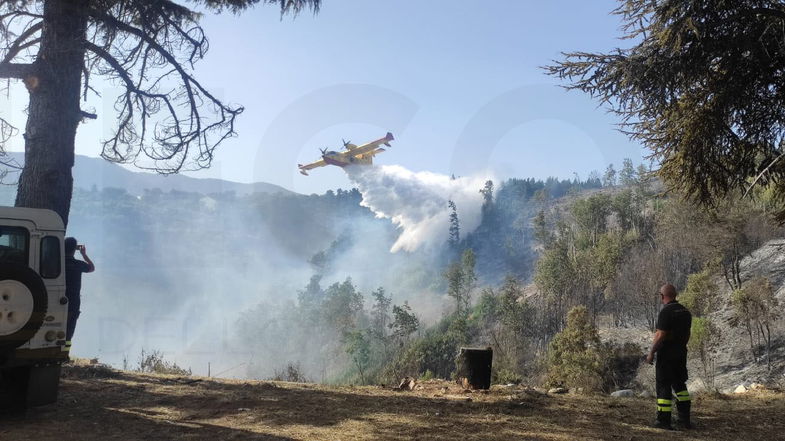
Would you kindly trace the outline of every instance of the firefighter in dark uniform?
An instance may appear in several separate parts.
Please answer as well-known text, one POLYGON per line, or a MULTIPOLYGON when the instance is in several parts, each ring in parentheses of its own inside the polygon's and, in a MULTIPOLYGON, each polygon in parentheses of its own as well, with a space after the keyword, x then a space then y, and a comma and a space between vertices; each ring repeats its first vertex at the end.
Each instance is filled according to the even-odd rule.
POLYGON ((688 377, 686 364, 687 360, 687 345, 690 335, 692 317, 689 311, 676 300, 677 293, 675 287, 669 283, 661 287, 659 294, 664 305, 658 316, 653 344, 646 361, 652 363, 656 353, 656 374, 657 420, 654 426, 665 429, 671 429, 671 420, 673 397, 675 392, 678 417, 677 424, 682 428, 687 429, 691 428, 690 417, 691 398, 686 386, 686 381, 688 377))
POLYGON ((64 351, 70 352, 72 342, 71 341, 74 334, 77 321, 80 314, 81 290, 82 273, 89 273, 95 271, 95 266, 87 254, 85 246, 77 244, 77 240, 71 236, 64 239, 65 261, 65 268, 66 296, 68 300, 68 315, 66 339, 64 351), (75 253, 78 249, 84 261, 75 258, 75 253))

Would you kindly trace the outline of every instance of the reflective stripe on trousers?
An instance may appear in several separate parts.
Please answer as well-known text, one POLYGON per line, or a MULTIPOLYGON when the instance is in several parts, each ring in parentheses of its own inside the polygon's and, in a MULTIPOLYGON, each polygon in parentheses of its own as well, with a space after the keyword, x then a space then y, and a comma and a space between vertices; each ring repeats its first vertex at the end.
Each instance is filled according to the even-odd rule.
POLYGON ((671 412, 672 410, 672 400, 668 399, 657 399, 657 411, 660 412, 671 412))

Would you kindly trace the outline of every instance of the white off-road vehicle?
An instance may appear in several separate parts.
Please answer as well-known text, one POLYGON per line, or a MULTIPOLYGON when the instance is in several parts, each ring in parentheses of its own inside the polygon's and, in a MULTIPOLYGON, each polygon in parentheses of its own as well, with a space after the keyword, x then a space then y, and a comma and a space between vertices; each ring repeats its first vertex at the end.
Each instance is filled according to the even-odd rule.
POLYGON ((68 353, 65 346, 68 302, 65 296, 64 227, 62 219, 52 210, 8 207, 0 207, 0 410, 19 410, 28 407, 56 402, 61 363, 68 360, 68 353))

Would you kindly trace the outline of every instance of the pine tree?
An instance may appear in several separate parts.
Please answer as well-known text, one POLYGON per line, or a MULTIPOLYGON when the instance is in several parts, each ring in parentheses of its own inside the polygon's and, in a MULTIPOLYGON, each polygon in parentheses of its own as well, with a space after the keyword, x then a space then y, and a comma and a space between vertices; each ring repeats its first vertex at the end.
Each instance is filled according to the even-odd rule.
POLYGON ((388 326, 392 331, 392 335, 402 344, 408 337, 419 329, 419 320, 406 301, 401 305, 393 305, 393 322, 388 326))
MULTIPOLYGON (((320 0, 251 0, 157 1, 26 0, 22 1, 0 1, 0 59, 0 78, 21 81, 28 91, 27 122, 24 131, 25 158, 18 184, 16 206, 53 209, 67 225, 73 186, 72 172, 76 133, 81 121, 99 116, 82 108, 90 93, 97 93, 90 81, 98 76, 122 88, 113 107, 117 115, 104 115, 103 122, 115 124, 103 144, 102 157, 111 161, 136 164, 165 173, 176 173, 184 167, 193 169, 209 167, 215 147, 235 135, 236 119, 243 110, 240 106, 226 104, 199 82, 194 74, 194 64, 206 55, 209 44, 199 20, 209 13, 240 12, 260 3, 276 4, 285 13, 296 13, 308 7, 318 11, 320 0)), ((0 118, 0 149, 17 130, 0 118)))
POLYGON ((484 185, 480 192, 483 196, 483 210, 491 207, 493 203, 494 189, 494 184, 492 180, 487 180, 484 185))
POLYGON ((602 382, 602 374, 603 360, 601 352, 601 344, 597 329, 591 322, 587 308, 583 306, 578 306, 571 309, 568 314, 566 327, 552 339, 548 356, 548 380, 550 384, 574 387, 582 387, 588 390, 595 390, 600 389, 602 382))
POLYGON ((457 250, 460 242, 460 224, 457 212, 457 208, 455 202, 449 199, 448 204, 450 211, 450 222, 448 243, 450 247, 453 251, 457 250))
POLYGON ((609 164, 603 176, 603 186, 608 187, 612 187, 616 185, 616 172, 614 168, 613 164, 609 164))
POLYGON ((463 252, 460 261, 454 262, 450 264, 445 272, 445 277, 448 284, 448 295, 456 300, 456 315, 459 317, 468 313, 471 293, 475 287, 477 278, 475 272, 476 258, 472 249, 468 249, 463 252))
POLYGON ((622 168, 619 173, 619 183, 623 186, 630 186, 636 183, 637 179, 636 172, 635 168, 631 159, 627 158, 624 158, 622 168))
POLYGON ((374 299, 374 303, 372 309, 372 330, 375 337, 382 340, 386 339, 387 335, 386 333, 389 319, 389 314, 391 302, 391 297, 387 297, 383 287, 379 287, 376 291, 372 292, 372 296, 374 299))
POLYGON ((569 81, 567 88, 581 90, 597 100, 620 118, 623 131, 650 150, 652 159, 659 165, 658 173, 670 189, 679 190, 704 205, 711 206, 727 195, 749 191, 751 186, 760 184, 775 193, 779 220, 785 223, 785 164, 782 137, 785 102, 785 94, 781 94, 785 52, 781 30, 785 25, 785 6, 782 1, 738 0, 731 1, 665 0, 619 0, 616 12, 623 22, 621 41, 634 43, 602 53, 573 52, 547 69, 550 74, 569 81))

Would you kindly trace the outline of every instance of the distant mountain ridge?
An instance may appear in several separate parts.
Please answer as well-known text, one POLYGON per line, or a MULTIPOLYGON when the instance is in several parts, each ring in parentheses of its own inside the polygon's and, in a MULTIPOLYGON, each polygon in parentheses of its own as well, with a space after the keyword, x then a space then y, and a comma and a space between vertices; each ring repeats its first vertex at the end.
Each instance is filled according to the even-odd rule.
MULTIPOLYGON (((103 159, 77 155, 75 159, 75 165, 73 169, 74 183, 75 188, 91 189, 95 186, 99 190, 110 187, 124 189, 129 193, 135 195, 142 195, 146 189, 158 188, 166 192, 172 190, 207 194, 233 192, 240 196, 255 193, 266 193, 270 194, 279 193, 294 194, 294 192, 273 184, 263 182, 249 183, 241 183, 211 178, 196 178, 183 175, 162 175, 154 173, 131 171, 103 159)), ((23 164, 24 160, 23 153, 11 151, 8 155, 19 164, 23 164)))

